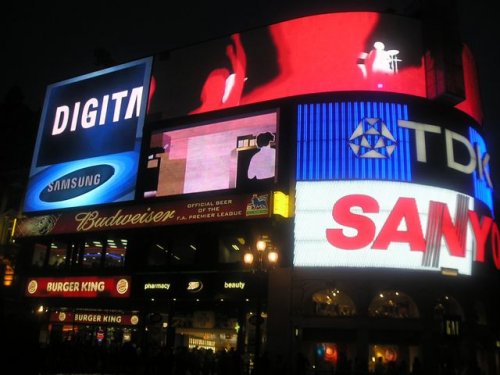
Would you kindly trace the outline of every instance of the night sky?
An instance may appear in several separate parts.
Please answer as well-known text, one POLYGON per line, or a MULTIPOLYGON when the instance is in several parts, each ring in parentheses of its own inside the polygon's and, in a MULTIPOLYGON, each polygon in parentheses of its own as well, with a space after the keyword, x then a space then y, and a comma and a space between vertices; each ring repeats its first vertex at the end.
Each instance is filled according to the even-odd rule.
MULTIPOLYGON (((236 31, 243 31, 299 16, 327 11, 350 10, 357 7, 363 10, 393 9, 410 11, 418 1, 403 0, 383 1, 265 1, 239 2, 218 1, 204 2, 184 1, 178 4, 166 1, 160 6, 148 1, 137 2, 133 7, 117 2, 105 2, 89 1, 76 4, 72 2, 53 4, 45 2, 30 4, 23 2, 12 2, 3 9, 2 72, 0 83, 0 102, 12 86, 18 86, 23 92, 26 104, 34 111, 41 110, 47 85, 100 69, 99 62, 123 63, 160 52, 179 48, 224 36, 236 31), (366 6, 376 3, 377 8, 366 6)), ((485 129, 492 161, 493 179, 496 186, 500 186, 500 101, 497 88, 500 84, 500 33, 496 24, 495 13, 486 1, 458 0, 458 22, 456 26, 462 40, 469 45, 476 59, 483 106, 485 129)))

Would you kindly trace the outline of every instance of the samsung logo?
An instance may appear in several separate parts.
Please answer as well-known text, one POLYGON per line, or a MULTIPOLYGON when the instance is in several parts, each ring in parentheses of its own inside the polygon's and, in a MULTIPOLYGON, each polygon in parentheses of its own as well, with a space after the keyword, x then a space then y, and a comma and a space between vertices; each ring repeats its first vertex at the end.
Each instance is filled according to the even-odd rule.
POLYGON ((111 165, 103 164, 84 168, 74 171, 51 182, 44 188, 40 194, 40 200, 47 202, 55 202, 67 200, 84 194, 100 186, 110 179, 114 174, 114 169, 111 165))
POLYGON ((47 188, 47 192, 59 191, 64 190, 86 187, 95 186, 99 186, 101 179, 101 174, 97 174, 88 176, 83 176, 64 179, 57 180, 54 182, 49 184, 47 188))

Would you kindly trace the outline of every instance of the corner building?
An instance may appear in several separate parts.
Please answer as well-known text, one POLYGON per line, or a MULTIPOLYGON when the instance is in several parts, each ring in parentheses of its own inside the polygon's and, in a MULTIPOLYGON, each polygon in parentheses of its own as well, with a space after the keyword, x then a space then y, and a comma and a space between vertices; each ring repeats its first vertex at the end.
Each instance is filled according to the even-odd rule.
MULTIPOLYGON (((437 375, 447 368, 462 370, 478 367, 488 375, 500 371, 497 285, 500 266, 499 233, 495 218, 489 151, 484 136, 474 63, 469 49, 429 20, 375 12, 344 12, 309 15, 128 63, 48 86, 22 218, 17 222, 15 239, 27 250, 23 295, 39 322, 41 346, 57 351, 74 343, 116 354, 132 343, 147 360, 134 362, 132 366, 164 366, 170 347, 177 367, 183 352, 216 353, 219 365, 225 353, 238 353, 234 373, 257 372, 261 355, 268 355, 274 370, 289 373, 374 373, 391 368, 437 375), (263 257, 272 251, 278 254, 277 265, 263 257), (245 253, 253 253, 254 263, 247 265, 245 253), (256 242, 265 242, 265 250, 258 252, 256 242)), ((88 364, 54 360, 45 366, 58 370, 88 364)))

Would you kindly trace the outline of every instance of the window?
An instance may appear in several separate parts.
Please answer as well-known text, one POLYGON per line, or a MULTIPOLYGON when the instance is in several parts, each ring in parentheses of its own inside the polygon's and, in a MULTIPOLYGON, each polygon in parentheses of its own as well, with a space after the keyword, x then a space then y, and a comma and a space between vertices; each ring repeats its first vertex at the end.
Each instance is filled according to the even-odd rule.
POLYGON ((63 242, 54 241, 50 243, 48 263, 49 267, 60 268, 66 266, 67 250, 67 243, 63 242))
POLYGON ((416 305, 410 297, 399 291, 392 290, 390 291, 381 291, 372 301, 368 309, 369 316, 374 317, 397 318, 419 318, 419 313, 416 305))
POLYGON ((351 316, 356 314, 356 308, 352 300, 345 292, 341 292, 340 290, 335 288, 336 289, 327 289, 319 291, 313 294, 312 298, 315 306, 315 312, 317 315, 334 317, 345 316, 351 316))
POLYGON ((164 266, 169 264, 170 251, 170 247, 167 241, 163 241, 159 240, 160 241, 154 241, 150 244, 148 252, 147 264, 150 266, 164 266))
POLYGON ((45 261, 47 254, 47 245, 45 244, 36 243, 34 246, 33 251, 32 261, 32 265, 36 267, 43 267, 45 263, 45 261))
POLYGON ((487 318, 486 309, 484 303, 481 301, 477 300, 474 304, 474 311, 475 315, 476 323, 480 325, 486 325, 487 323, 487 318))
POLYGON ((444 295, 436 299, 434 306, 434 316, 437 318, 441 318, 444 316, 457 316, 463 319, 464 317, 463 311, 461 307, 457 301, 452 297, 448 295, 444 295))
POLYGON ((106 267, 123 267, 125 262, 125 257, 127 249, 128 243, 128 239, 108 239, 106 243, 105 259, 104 261, 106 267))
POLYGON ((95 268, 101 266, 102 254, 104 245, 101 240, 89 240, 85 241, 83 251, 81 265, 82 263, 82 267, 89 268, 95 268))
POLYGON ((172 239, 168 238, 154 240, 149 247, 148 256, 148 265, 153 266, 181 265, 186 264, 194 264, 198 254, 199 248, 194 240, 191 239, 179 234, 179 238, 172 239))
POLYGON ((183 238, 176 238, 173 242, 172 250, 170 256, 170 264, 177 264, 175 265, 184 264, 194 264, 197 257, 197 252, 199 247, 195 241, 191 239, 182 237, 183 238))
POLYGON ((242 262, 243 255, 249 246, 248 238, 241 234, 232 234, 230 235, 224 235, 220 237, 219 242, 219 248, 218 257, 220 263, 233 263, 242 262))

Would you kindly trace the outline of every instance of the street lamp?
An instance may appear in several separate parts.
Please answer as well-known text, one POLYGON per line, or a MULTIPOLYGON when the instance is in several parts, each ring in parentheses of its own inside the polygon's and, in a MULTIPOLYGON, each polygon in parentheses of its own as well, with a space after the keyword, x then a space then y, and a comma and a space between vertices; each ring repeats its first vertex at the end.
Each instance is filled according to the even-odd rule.
POLYGON ((265 272, 269 268, 274 268, 278 262, 279 258, 278 252, 275 250, 274 246, 268 246, 267 242, 264 238, 260 238, 256 243, 255 247, 256 251, 257 259, 257 264, 254 263, 255 259, 254 253, 251 248, 244 254, 243 261, 247 266, 252 267, 252 271, 260 271, 265 272), (267 248, 267 258, 265 255, 267 248))
POLYGON ((263 283, 265 279, 264 276, 268 269, 272 269, 278 264, 279 256, 274 246, 271 245, 268 238, 260 237, 255 244, 255 249, 250 249, 244 254, 243 261, 245 265, 251 269, 253 273, 257 274, 259 283, 258 287, 255 318, 252 322, 255 326, 254 363, 259 362, 261 342, 261 325, 263 321, 262 314, 262 294, 265 286, 263 283))

